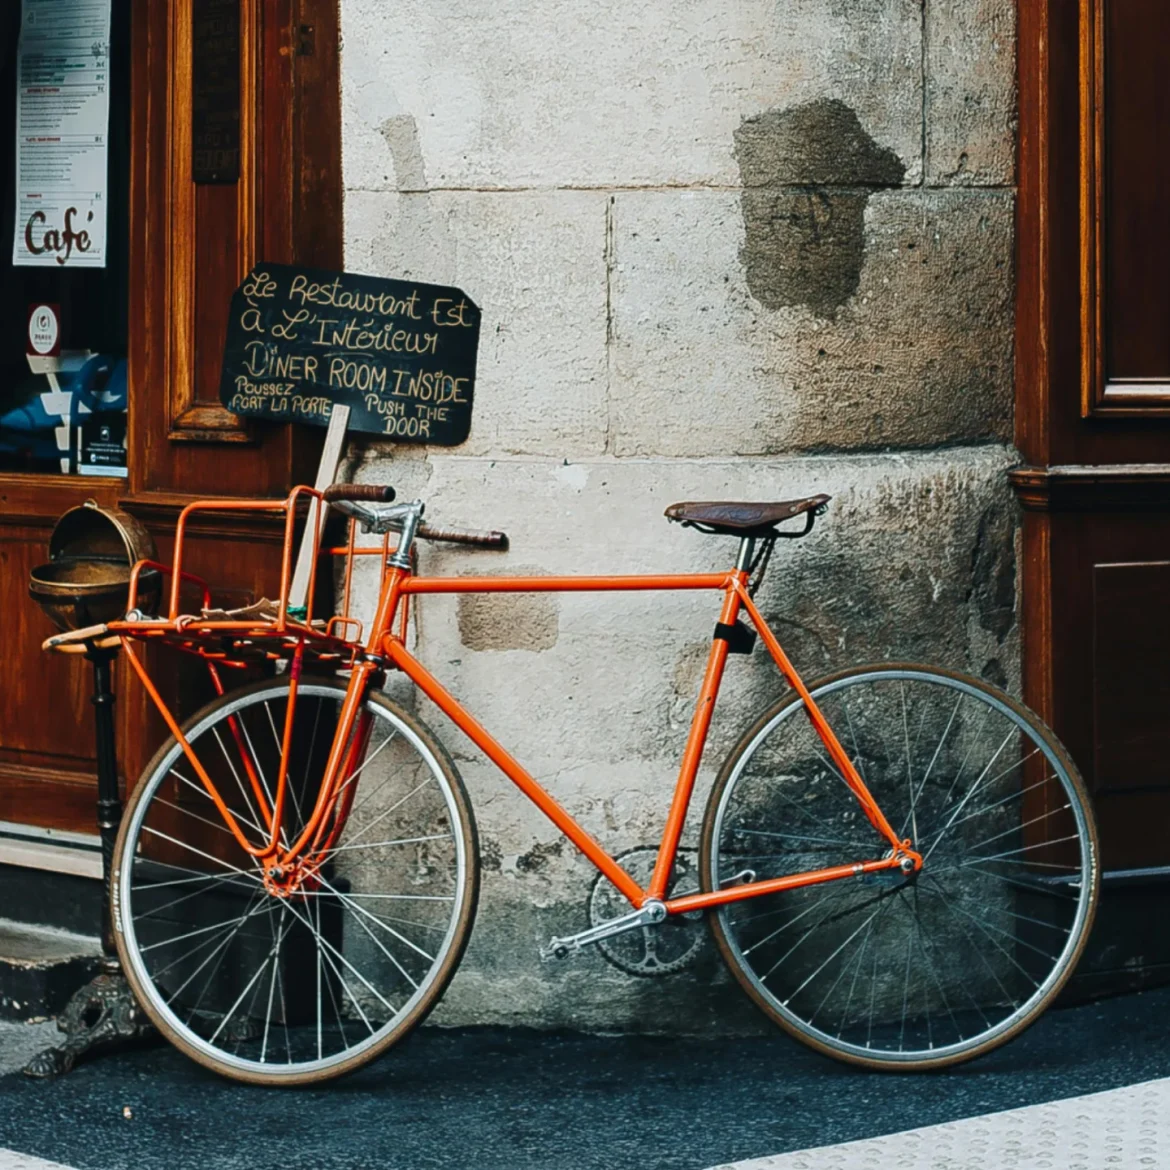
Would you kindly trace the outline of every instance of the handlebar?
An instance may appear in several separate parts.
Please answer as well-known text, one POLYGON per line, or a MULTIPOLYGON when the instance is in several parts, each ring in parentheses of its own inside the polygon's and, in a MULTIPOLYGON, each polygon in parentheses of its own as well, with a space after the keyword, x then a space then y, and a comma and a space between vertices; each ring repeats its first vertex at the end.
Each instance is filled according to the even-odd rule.
MULTIPOLYGON (((401 531, 409 513, 421 517, 422 507, 420 502, 399 504, 389 508, 380 508, 369 505, 388 504, 395 498, 395 490, 388 485, 340 484, 329 487, 322 493, 324 500, 337 510, 361 522, 367 531, 384 532, 391 530, 401 531)), ((482 531, 435 527, 419 523, 412 535, 434 542, 456 544, 474 548, 507 550, 509 546, 508 535, 499 531, 482 531)))
POLYGON ((480 531, 445 528, 435 528, 424 524, 416 531, 419 537, 435 542, 459 544, 468 546, 506 551, 510 547, 507 535, 500 531, 480 531))
POLYGON ((334 484, 324 489, 322 496, 327 503, 334 503, 340 501, 355 501, 381 503, 390 503, 396 498, 395 489, 389 485, 355 484, 334 484))

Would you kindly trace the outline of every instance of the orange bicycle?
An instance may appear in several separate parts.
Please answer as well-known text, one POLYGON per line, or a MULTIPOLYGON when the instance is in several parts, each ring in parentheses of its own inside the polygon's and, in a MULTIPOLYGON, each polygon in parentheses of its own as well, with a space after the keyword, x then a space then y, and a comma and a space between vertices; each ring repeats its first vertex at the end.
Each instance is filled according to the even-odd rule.
POLYGON ((393 489, 343 484, 320 493, 298 487, 286 501, 196 502, 180 515, 171 566, 142 561, 133 571, 126 619, 50 639, 48 645, 115 636, 171 731, 131 795, 113 856, 112 909, 122 966, 149 1017, 180 1050, 229 1078, 286 1085, 323 1080, 361 1066, 404 1037, 436 1003, 457 966, 472 928, 480 872, 473 810, 450 755, 417 716, 381 692, 388 671, 402 671, 598 868, 587 930, 551 940, 543 955, 554 960, 595 944, 618 966, 648 974, 678 969, 694 950, 695 920, 705 912, 722 958, 764 1014, 802 1041, 838 1059, 878 1069, 929 1069, 980 1055, 1021 1032, 1050 1004, 1074 968, 1090 928, 1099 884, 1097 838, 1082 780, 1056 737, 1024 706, 981 681, 936 668, 890 663, 853 669, 805 686, 753 600, 778 538, 807 534, 828 497, 770 504, 684 503, 666 509, 670 520, 740 541, 736 564, 723 572, 667 576, 429 577, 416 574, 418 539, 504 548, 504 536, 433 529, 423 523, 424 503, 393 504, 393 489), (723 599, 661 843, 622 862, 605 850, 406 648, 411 599, 441 593, 712 590, 723 599), (186 521, 199 510, 240 507, 284 512, 286 531, 279 599, 232 612, 213 610, 206 586, 181 568, 186 521), (749 727, 719 771, 703 817, 697 863, 687 862, 679 843, 728 654, 750 653, 758 635, 790 689, 749 727), (347 559, 343 612, 324 622, 288 605, 295 525, 308 504, 307 540, 321 539, 318 511, 328 504, 350 516, 348 543, 322 551, 347 559), (180 726, 151 682, 138 646, 155 642, 203 657, 220 696, 180 726), (349 610, 354 558, 377 555, 383 569, 377 609, 367 631, 349 610), (165 616, 141 612, 138 583, 144 573, 171 579, 165 616), (223 687, 223 670, 272 662, 269 677, 235 691, 223 687), (199 612, 181 613, 181 592, 191 584, 203 595, 199 612), (356 525, 383 540, 359 547, 356 525))

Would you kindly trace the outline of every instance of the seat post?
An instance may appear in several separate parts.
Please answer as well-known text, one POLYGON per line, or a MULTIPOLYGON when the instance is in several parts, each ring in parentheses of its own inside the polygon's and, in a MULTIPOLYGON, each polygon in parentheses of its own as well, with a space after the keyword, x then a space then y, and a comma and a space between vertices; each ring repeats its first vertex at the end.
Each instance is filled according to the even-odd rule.
POLYGON ((739 572, 747 571, 750 567, 754 553, 755 539, 748 537, 742 537, 740 543, 739 554, 737 560, 736 570, 739 572))

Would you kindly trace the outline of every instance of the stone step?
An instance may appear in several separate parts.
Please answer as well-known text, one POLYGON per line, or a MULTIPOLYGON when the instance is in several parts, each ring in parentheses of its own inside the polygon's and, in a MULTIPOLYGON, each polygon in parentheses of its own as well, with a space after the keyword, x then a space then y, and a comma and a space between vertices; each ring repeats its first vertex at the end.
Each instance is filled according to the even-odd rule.
POLYGON ((98 938, 57 929, 0 919, 0 1020, 26 1021, 51 1017, 61 1011, 73 993, 97 973, 101 958, 101 946, 98 938))

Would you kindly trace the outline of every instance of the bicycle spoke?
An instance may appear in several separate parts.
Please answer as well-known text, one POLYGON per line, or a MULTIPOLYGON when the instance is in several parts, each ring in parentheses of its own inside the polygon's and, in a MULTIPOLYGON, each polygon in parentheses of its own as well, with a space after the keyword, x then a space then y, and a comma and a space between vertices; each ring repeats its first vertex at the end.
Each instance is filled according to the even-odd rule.
MULTIPOLYGON (((1027 793, 1043 786, 1050 785, 1053 781, 1052 775, 1047 775, 1042 779, 1015 791, 1011 792, 990 804, 979 808, 956 821, 952 827, 956 827, 995 809, 1011 801, 1020 800, 1027 793)), ((1039 749, 1033 749, 1020 763, 1025 763, 1039 753, 1039 749)))
MULTIPOLYGON (((1014 910, 1009 910, 1001 906, 997 908, 997 913, 1006 915, 1016 920, 1066 934, 1070 933, 1071 928, 1020 913, 1014 910)), ((946 889, 942 882, 938 881, 937 875, 931 873, 920 875, 920 880, 927 880, 942 888, 946 889)), ((970 902, 970 899, 962 898, 960 893, 952 889, 948 891, 952 896, 970 902)), ((977 905, 981 903, 970 903, 977 905)))
MULTIPOLYGON (((265 1015, 264 1030, 259 1062, 264 1063, 267 1058, 267 1051, 273 1004, 279 963, 274 961, 272 967, 272 971, 269 988, 267 1009, 265 1015)), ((283 929, 284 915, 282 911, 281 924, 281 937, 277 937, 276 929, 272 925, 270 911, 269 915, 270 925, 273 932, 273 955, 279 954, 279 944, 283 937, 283 929)))
POLYGON ((945 989, 933 961, 930 956, 926 936, 922 928, 921 919, 917 906, 917 891, 914 895, 916 905, 913 912, 915 928, 918 938, 919 949, 930 971, 946 1011, 954 1028, 956 1036, 962 1037, 962 1030, 947 998, 945 989))
POLYGON ((906 761, 905 759, 907 788, 909 800, 909 815, 913 840, 918 841, 918 835, 916 809, 916 797, 912 771, 912 755, 909 740, 909 729, 905 693, 905 686, 902 682, 899 687, 901 700, 903 734, 906 750, 906 761))
POLYGON ((966 796, 959 803, 947 823, 934 839, 929 848, 923 856, 924 863, 945 837, 957 816, 976 792, 982 785, 993 764, 1016 733, 1016 729, 1011 728, 979 777, 969 790, 966 796))
MULTIPOLYGON (((809 688, 815 702, 844 734, 852 764, 879 808, 925 860, 918 873, 893 870, 835 881, 820 895, 803 886, 761 897, 759 906, 720 909, 712 919, 732 969, 767 1013, 822 1050, 861 1064, 929 1068, 975 1055, 1032 1022, 1066 979, 1089 922, 1097 882, 1083 790, 1047 731, 983 684, 944 672, 894 665, 853 671, 809 688)), ((753 865, 760 881, 779 875, 799 876, 834 863, 852 866, 873 853, 863 807, 826 757, 799 696, 780 702, 724 766, 704 826, 710 888, 718 888, 720 876, 753 865)))
MULTIPOLYGON (((383 920, 374 915, 359 904, 349 900, 348 896, 338 891, 322 878, 323 883, 338 899, 344 905, 349 906, 352 911, 382 926, 385 931, 416 952, 431 963, 435 962, 435 957, 416 945, 391 927, 383 920)), ((391 959, 397 966, 397 960, 391 959)), ((405 971, 401 972, 406 975, 405 971)))
MULTIPOLYGON (((916 806, 918 797, 922 795, 949 735, 965 695, 960 693, 950 714, 946 726, 929 763, 912 804, 916 806)), ((904 836, 909 823, 908 819, 903 825, 899 836, 904 836)))
POLYGON ((1032 825, 1037 824, 1051 816, 1071 810, 1071 803, 1066 803, 1052 812, 1046 812, 1021 823, 981 841, 971 844, 967 848, 974 851, 1005 837, 1013 835, 1032 825))
MULTIPOLYGON (((244 924, 263 910, 263 904, 255 905, 250 904, 221 943, 200 965, 176 991, 172 993, 167 1001, 168 1005, 174 1001, 214 956, 221 946, 226 949, 238 934, 244 924)), ((203 943, 189 951, 160 970, 154 973, 155 979, 159 978, 203 946, 203 943)))
MULTIPOLYGON (((860 842, 849 840, 808 835, 792 834, 741 827, 735 827, 730 831, 757 836, 786 840, 806 841, 836 845, 846 848, 864 851, 871 846, 873 842, 860 842)), ((748 855, 752 856, 768 856, 766 855, 748 855)))
POLYGON ((379 848, 421 843, 439 840, 450 840, 450 834, 436 834, 424 836, 402 838, 377 842, 371 842, 359 844, 350 844, 331 848, 326 855, 331 858, 340 853, 356 850, 366 850, 379 848))
MULTIPOLYGON (((1039 985, 1013 956, 1006 952, 980 920, 960 908, 959 912, 974 924, 993 946, 1019 970, 1022 975, 1032 983, 1034 987, 1039 985)), ((948 899, 942 894, 941 889, 936 888, 936 893, 949 907, 953 909, 948 899)), ((1010 994, 996 975, 996 980, 1006 996, 1010 999, 1010 994)), ((977 947, 977 952, 986 964, 986 959, 977 947)), ((992 970, 988 964, 988 970, 992 970)))
MULTIPOLYGON (((325 938, 318 936, 329 952, 349 969, 355 976, 394 1016, 398 1011, 380 994, 345 956, 325 938)), ((312 931, 311 923, 300 915, 290 904, 289 909, 294 916, 312 931)))
MULTIPOLYGON (((248 790, 236 769, 235 765, 223 742, 218 728, 213 728, 213 734, 224 758, 248 809, 251 817, 251 824, 259 830, 259 824, 263 818, 253 803, 253 797, 248 790)), ((191 781, 187 780, 178 773, 177 769, 173 769, 174 774, 178 776, 193 787, 195 787, 210 799, 210 795, 206 791, 202 785, 195 786, 191 781)), ((238 815, 236 820, 243 819, 238 815)))
MULTIPOLYGON (((355 769, 339 788, 337 793, 339 797, 349 786, 355 782, 361 773, 389 744, 395 740, 397 733, 393 732, 386 738, 372 754, 368 755, 359 767, 355 769)), ((356 807, 362 806, 389 782, 389 777, 378 786, 363 796, 362 801, 356 807)))
POLYGON ((254 874, 227 863, 207 852, 149 826, 144 826, 142 831, 158 837, 197 855, 229 872, 239 875, 259 884, 263 884, 261 879, 254 874))
MULTIPOLYGON (((384 900, 400 900, 430 902, 451 902, 455 900, 453 895, 417 895, 358 893, 351 892, 346 895, 350 899, 357 898, 384 900)), ((298 896, 303 898, 308 897, 333 897, 327 893, 323 894, 319 891, 301 890, 298 896)))
MULTIPOLYGON (((197 784, 179 772, 177 768, 171 768, 171 774, 208 801, 212 799, 202 784, 197 784)), ((242 815, 238 810, 233 810, 232 814, 237 822, 251 828, 262 838, 266 838, 266 831, 255 821, 242 815)), ((214 827, 219 828, 231 835, 226 823, 221 820, 220 822, 205 821, 214 827)), ((179 811, 201 820, 203 819, 188 810, 179 808, 179 811)), ((164 803, 160 796, 155 803, 164 803)))
POLYGON ((854 972, 850 987, 849 995, 839 1018, 836 1036, 840 1038, 844 1029, 844 1023, 849 1012, 856 989, 858 979, 867 949, 874 933, 875 924, 884 914, 891 902, 884 902, 879 908, 880 913, 869 921, 861 947, 856 958, 854 972))
MULTIPOLYGON (((391 703, 374 693, 354 718, 368 720, 360 755, 324 811, 332 846, 314 855, 310 844, 281 871, 263 872, 258 859, 244 852, 205 788, 182 768, 182 749, 175 746, 143 781, 128 809, 121 911, 135 929, 127 932, 127 969, 141 995, 155 1006, 163 1033, 198 1049, 218 1070, 263 1083, 321 1079, 362 1063, 397 1039, 433 1003, 450 973, 452 948, 461 948, 471 921, 464 902, 475 876, 458 779, 391 703), (367 785, 355 801, 351 786, 364 779, 367 785)), ((185 730, 193 754, 210 762, 250 847, 272 835, 255 811, 264 800, 275 801, 273 762, 283 755, 289 682, 281 678, 226 695, 185 730), (229 720, 235 721, 240 741, 230 741, 229 720), (257 776, 253 793, 242 760, 257 776)), ((278 842, 304 833, 321 797, 325 731, 344 704, 345 687, 309 676, 299 686, 278 842)))
POLYGON ((383 811, 360 830, 350 842, 350 846, 363 835, 404 804, 414 795, 433 782, 433 777, 429 777, 392 805, 383 811))
MULTIPOLYGON (((208 891, 207 887, 183 894, 176 898, 140 915, 143 920, 157 916, 167 910, 201 896, 208 891)), ((198 879, 180 879, 185 883, 198 880, 202 882, 210 882, 213 887, 236 881, 236 875, 226 874, 224 875, 207 875, 198 879)), ((149 889, 153 891, 163 886, 171 886, 180 882, 166 882, 162 883, 148 882, 136 887, 141 890, 149 889)))

